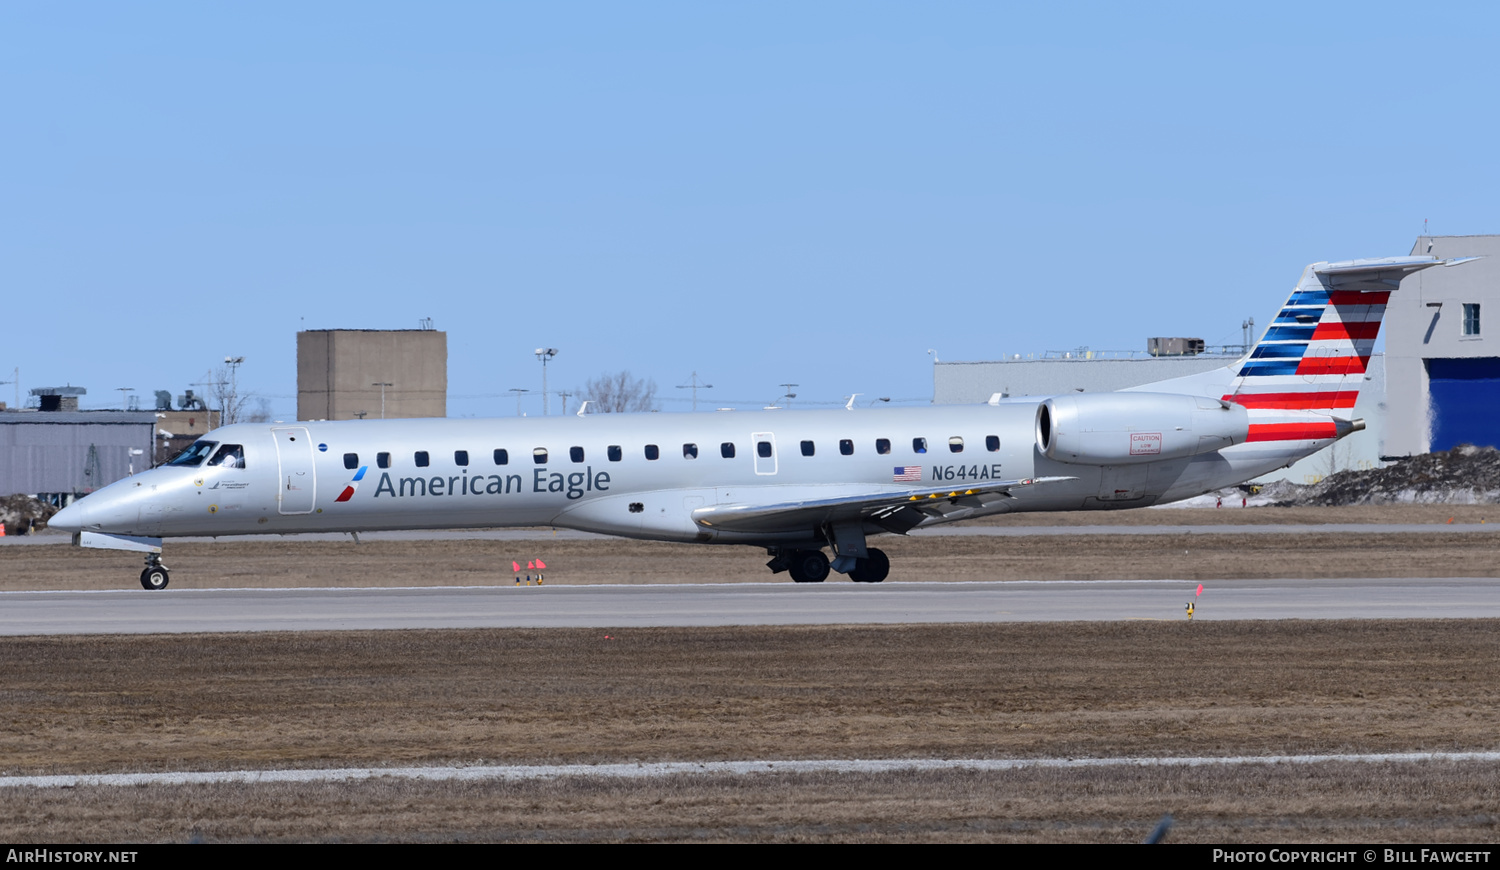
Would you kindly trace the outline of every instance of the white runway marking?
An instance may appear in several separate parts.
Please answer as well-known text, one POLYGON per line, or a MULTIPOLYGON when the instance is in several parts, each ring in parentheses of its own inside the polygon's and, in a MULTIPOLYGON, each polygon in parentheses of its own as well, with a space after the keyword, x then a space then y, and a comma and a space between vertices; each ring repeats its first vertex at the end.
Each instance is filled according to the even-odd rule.
POLYGON ((33 787, 43 788, 103 786, 349 782, 386 778, 440 781, 529 780, 577 777, 608 779, 638 779, 680 775, 729 776, 789 773, 833 773, 850 774, 945 770, 1003 771, 1033 769, 1067 769, 1117 767, 1149 768, 1294 764, 1299 765, 1340 762, 1377 764, 1435 762, 1500 762, 1500 751, 1455 752, 1202 757, 1151 757, 996 759, 804 760, 572 765, 531 765, 261 770, 0 777, 0 788, 33 787))

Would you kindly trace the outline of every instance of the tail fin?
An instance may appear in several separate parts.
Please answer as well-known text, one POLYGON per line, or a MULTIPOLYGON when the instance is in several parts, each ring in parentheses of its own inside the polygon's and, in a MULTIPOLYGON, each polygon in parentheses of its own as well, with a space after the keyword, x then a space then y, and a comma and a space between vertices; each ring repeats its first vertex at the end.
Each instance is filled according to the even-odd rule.
POLYGON ((1224 399, 1246 407, 1251 413, 1249 441, 1333 440, 1352 430, 1352 413, 1390 295, 1405 276, 1436 265, 1454 265, 1474 258, 1443 260, 1431 257, 1403 257, 1314 264, 1306 268, 1294 291, 1250 354, 1239 364, 1224 399))

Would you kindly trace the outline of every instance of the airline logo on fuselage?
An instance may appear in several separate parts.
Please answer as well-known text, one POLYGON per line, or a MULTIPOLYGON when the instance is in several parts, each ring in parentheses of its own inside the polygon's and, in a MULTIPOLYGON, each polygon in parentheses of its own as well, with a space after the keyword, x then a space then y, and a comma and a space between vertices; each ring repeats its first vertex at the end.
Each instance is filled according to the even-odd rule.
MULTIPOLYGON (((490 475, 470 475, 465 468, 460 475, 394 478, 387 472, 382 472, 372 499, 387 496, 395 498, 473 495, 496 495, 527 493, 560 493, 570 500, 580 499, 586 492, 608 492, 611 479, 608 472, 593 472, 591 465, 583 471, 565 474, 541 468, 533 468, 529 490, 522 474, 490 475)), ((346 501, 352 496, 356 483, 352 483, 336 501, 346 501)), ((355 480, 363 476, 363 467, 355 480)))

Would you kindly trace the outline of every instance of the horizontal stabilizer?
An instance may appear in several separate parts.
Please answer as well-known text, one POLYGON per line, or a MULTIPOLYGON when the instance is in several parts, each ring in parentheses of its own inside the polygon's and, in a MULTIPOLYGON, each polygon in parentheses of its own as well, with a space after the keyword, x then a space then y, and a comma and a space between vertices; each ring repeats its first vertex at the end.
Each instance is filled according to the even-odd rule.
POLYGON ((1322 283, 1333 290, 1370 291, 1388 291, 1396 289, 1403 278, 1418 271, 1435 266, 1454 266, 1477 259, 1472 257, 1443 260, 1427 256, 1401 257, 1357 260, 1317 264, 1312 267, 1313 272, 1325 279, 1322 283))

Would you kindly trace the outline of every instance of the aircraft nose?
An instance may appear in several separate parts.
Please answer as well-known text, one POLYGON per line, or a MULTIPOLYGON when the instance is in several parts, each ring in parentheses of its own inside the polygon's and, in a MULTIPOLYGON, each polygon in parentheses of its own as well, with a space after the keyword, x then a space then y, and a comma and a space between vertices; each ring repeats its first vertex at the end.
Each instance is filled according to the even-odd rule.
POLYGON ((138 524, 140 506, 138 501, 129 490, 121 491, 107 488, 80 499, 55 515, 49 522, 49 526, 65 532, 94 531, 127 533, 138 524))
POLYGON ((69 533, 81 532, 87 522, 90 511, 87 498, 80 499, 65 507, 51 518, 48 522, 47 527, 69 533))

